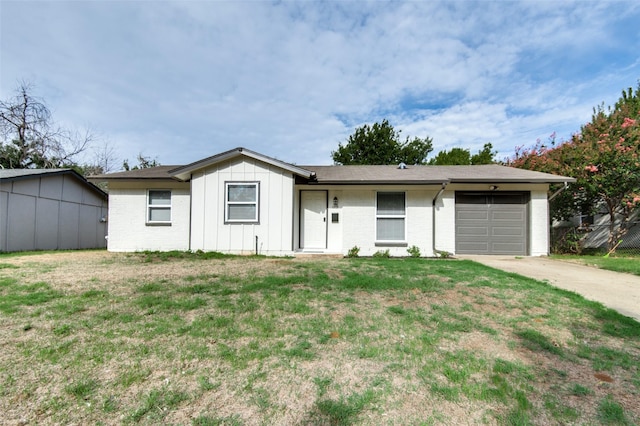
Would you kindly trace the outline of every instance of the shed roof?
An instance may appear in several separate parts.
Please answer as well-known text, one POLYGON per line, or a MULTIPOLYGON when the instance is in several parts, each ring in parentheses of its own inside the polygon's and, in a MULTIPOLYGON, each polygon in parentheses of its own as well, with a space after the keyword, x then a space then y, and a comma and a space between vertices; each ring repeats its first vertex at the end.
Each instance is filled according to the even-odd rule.
POLYGON ((106 198, 107 194, 98 187, 89 181, 83 176, 74 170, 69 168, 60 168, 56 169, 0 169, 0 180, 5 181, 11 181, 29 179, 33 179, 39 177, 45 177, 59 175, 68 175, 72 176, 90 189, 99 194, 102 198, 106 198))

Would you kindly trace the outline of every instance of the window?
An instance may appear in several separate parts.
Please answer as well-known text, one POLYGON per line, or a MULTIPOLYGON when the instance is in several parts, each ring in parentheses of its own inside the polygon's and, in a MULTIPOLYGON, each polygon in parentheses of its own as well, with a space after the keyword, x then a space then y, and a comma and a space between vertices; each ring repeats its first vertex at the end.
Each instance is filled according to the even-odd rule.
POLYGON ((259 221, 259 210, 258 206, 259 194, 259 182, 226 183, 225 214, 225 222, 256 223, 259 221))
POLYGON ((171 191, 167 190, 148 190, 147 217, 147 223, 152 224, 171 224, 171 191))
POLYGON ((377 198, 376 221, 376 241, 405 241, 405 192, 377 192, 377 198))

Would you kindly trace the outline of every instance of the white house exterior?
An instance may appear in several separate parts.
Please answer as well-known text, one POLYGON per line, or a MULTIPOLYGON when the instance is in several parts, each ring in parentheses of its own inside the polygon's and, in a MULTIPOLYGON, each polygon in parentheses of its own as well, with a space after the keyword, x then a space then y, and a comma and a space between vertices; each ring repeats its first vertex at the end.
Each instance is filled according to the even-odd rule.
POLYGON ((306 253, 345 254, 356 246, 364 256, 387 250, 393 256, 406 256, 408 248, 416 246, 423 256, 434 256, 441 252, 456 253, 507 254, 539 256, 549 254, 549 225, 547 194, 549 183, 573 181, 569 178, 495 165, 477 166, 298 166, 283 162, 243 148, 238 148, 183 166, 166 166, 97 176, 94 180, 106 180, 110 188, 108 246, 109 251, 174 250, 198 250, 228 253, 285 256, 306 253))

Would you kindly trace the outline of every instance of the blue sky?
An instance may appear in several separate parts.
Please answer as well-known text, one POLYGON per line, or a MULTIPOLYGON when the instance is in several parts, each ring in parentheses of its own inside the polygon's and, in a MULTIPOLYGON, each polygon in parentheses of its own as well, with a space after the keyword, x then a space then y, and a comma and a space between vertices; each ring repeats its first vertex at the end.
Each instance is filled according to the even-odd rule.
POLYGON ((615 103, 623 89, 637 86, 640 70, 640 1, 450 1, 446 2, 276 1, 4 1, 0 2, 0 98, 8 99, 22 79, 35 85, 32 93, 45 100, 57 122, 71 129, 89 129, 99 138, 95 148, 108 143, 120 160, 134 160, 139 152, 164 164, 186 164, 239 145, 296 164, 331 164, 331 152, 360 125, 387 119, 404 136, 433 137, 435 152, 460 146, 477 152, 485 142, 492 142, 502 158, 512 155, 516 146, 531 145, 555 132, 565 140, 589 120, 594 106, 615 103))

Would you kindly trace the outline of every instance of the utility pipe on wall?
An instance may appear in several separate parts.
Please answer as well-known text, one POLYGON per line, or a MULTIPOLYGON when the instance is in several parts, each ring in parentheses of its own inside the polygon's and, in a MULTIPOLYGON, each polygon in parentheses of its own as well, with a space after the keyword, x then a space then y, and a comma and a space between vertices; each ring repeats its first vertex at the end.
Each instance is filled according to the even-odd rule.
POLYGON ((440 189, 437 193, 433 199, 432 206, 432 249, 434 257, 437 253, 436 244, 436 211, 435 211, 437 199, 442 193, 445 189, 447 185, 447 182, 443 182, 440 189))

